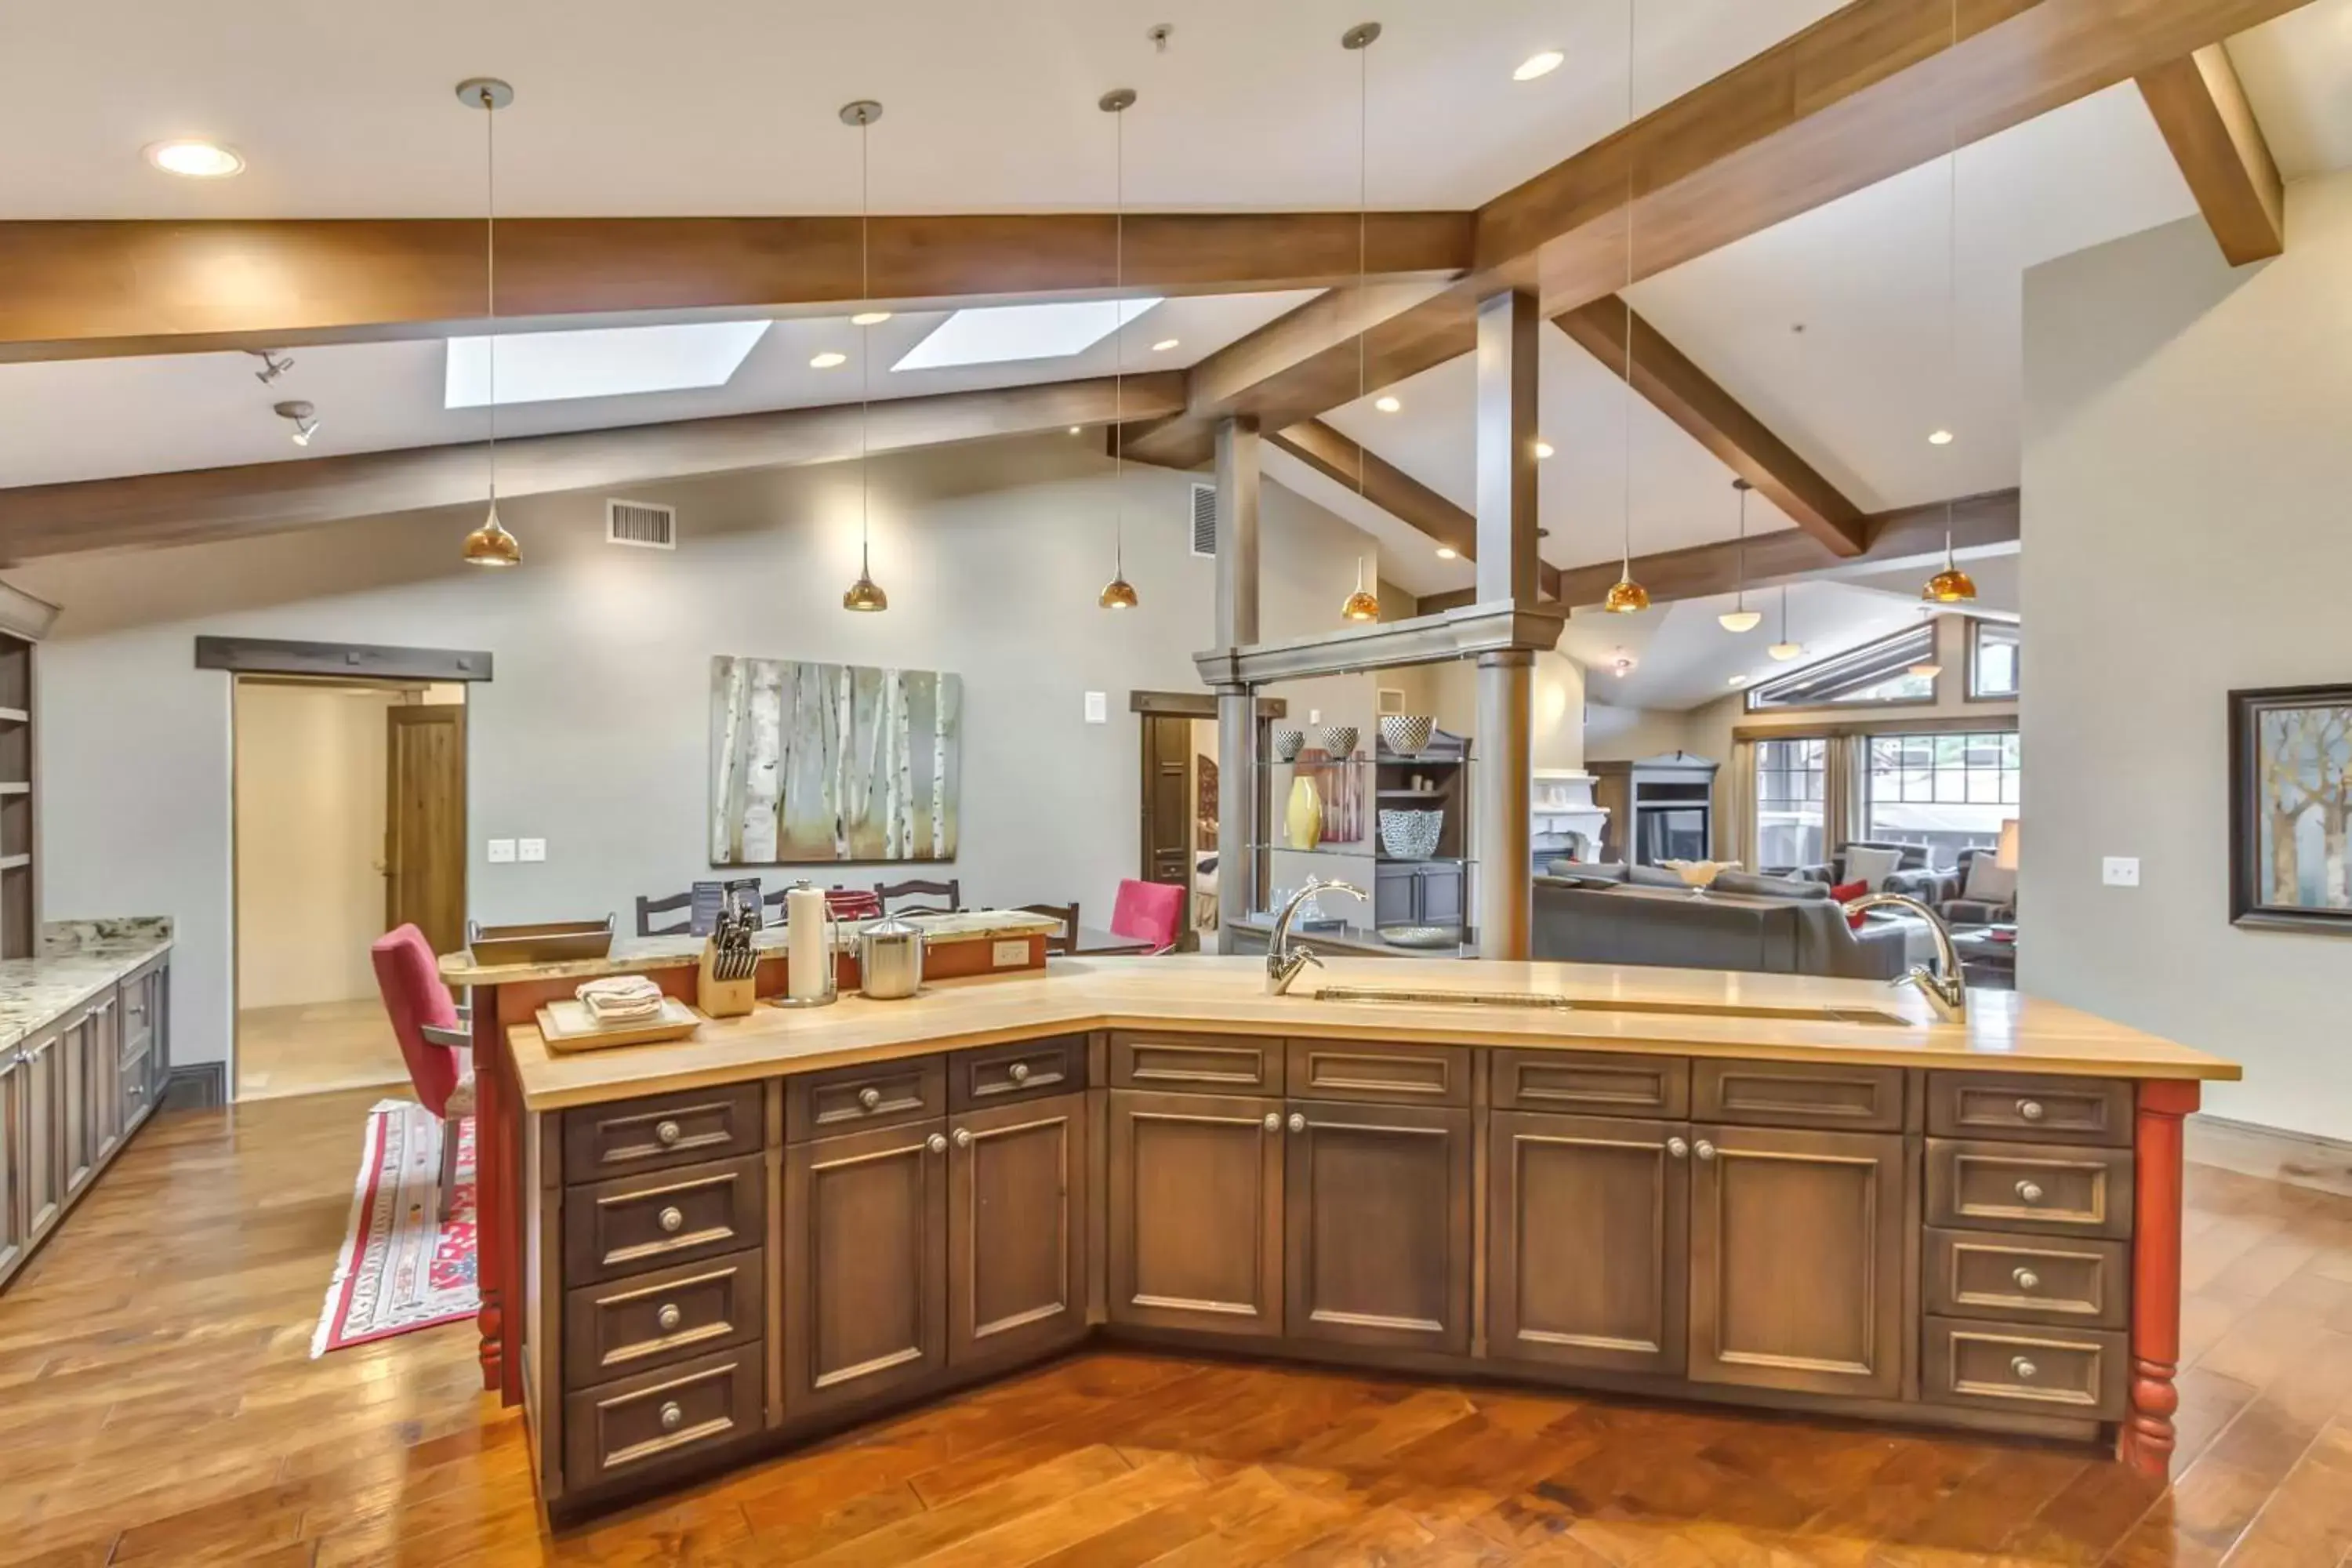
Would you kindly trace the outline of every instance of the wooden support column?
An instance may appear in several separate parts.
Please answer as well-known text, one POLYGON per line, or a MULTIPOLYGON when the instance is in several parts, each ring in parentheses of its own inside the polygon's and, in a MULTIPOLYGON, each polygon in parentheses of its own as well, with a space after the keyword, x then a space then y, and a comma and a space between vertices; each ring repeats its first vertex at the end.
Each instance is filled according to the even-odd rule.
POLYGON ((1474 825, 1478 953, 1482 959, 1526 960, 1529 955, 1531 922, 1532 649, 1512 648, 1480 654, 1477 668, 1477 731, 1473 748, 1474 825))
POLYGON ((2173 1417, 2179 1402, 2175 1382, 2179 1356, 2183 1183, 2183 1118, 2200 1105, 2200 1086, 2193 1080, 2149 1080, 2139 1085, 2135 1145, 2135 1222, 2128 1415, 2117 1434, 2117 1459, 2156 1480, 2168 1479, 2176 1440, 2173 1417))
MULTIPOLYGON (((1488 297, 1478 307, 1476 356, 1476 590, 1478 602, 1533 605, 1538 596, 1538 489, 1535 448, 1538 428, 1540 316, 1533 295, 1512 290, 1488 297)), ((1481 654, 1477 669, 1477 730, 1474 738, 1472 853, 1479 952, 1483 958, 1521 960, 1528 957, 1531 917, 1532 648, 1515 647, 1481 654)))
MULTIPOLYGON (((1218 424, 1215 439, 1217 499, 1216 536, 1215 641, 1226 649, 1255 644, 1259 634, 1259 584, 1260 434, 1255 420, 1230 417, 1218 424)), ((1246 684, 1226 683, 1216 686, 1219 734, 1218 820, 1219 952, 1233 952, 1236 923, 1249 912, 1256 857, 1249 853, 1256 784, 1255 689, 1246 684)))
POLYGON ((1540 319, 1533 295, 1513 291, 1496 295, 1480 303, 1477 319, 1476 374, 1476 584, 1478 602, 1532 601, 1538 597, 1537 543, 1538 517, 1537 437, 1540 319))

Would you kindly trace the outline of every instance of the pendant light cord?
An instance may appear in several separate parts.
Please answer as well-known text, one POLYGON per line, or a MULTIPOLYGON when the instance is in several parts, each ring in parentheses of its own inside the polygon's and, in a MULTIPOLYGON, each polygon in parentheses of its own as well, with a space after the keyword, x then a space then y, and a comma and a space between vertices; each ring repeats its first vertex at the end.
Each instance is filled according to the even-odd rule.
POLYGON ((1124 331, 1127 322, 1124 292, 1124 107, 1114 111, 1115 132, 1115 378, 1113 439, 1114 459, 1115 580, 1123 581, 1124 489, 1123 484, 1123 397, 1124 331))
MULTIPOLYGON (((870 416, 870 335, 867 342, 860 344, 861 395, 860 437, 861 579, 870 577, 869 433, 870 416)), ((870 113, 860 114, 860 232, 861 272, 860 299, 863 306, 870 306, 870 158, 869 153, 870 113)))
MULTIPOLYGON (((1948 420, 1954 420, 1959 381, 1958 251, 1958 158, 1959 143, 1958 111, 1956 107, 1948 113, 1948 265, 1947 268, 1948 420)), ((1948 471, 1946 488, 1948 569, 1951 563, 1951 540, 1954 514, 1953 485, 1948 471)), ((1948 49, 1957 52, 1958 0, 1950 0, 1948 49)), ((1948 430, 1953 426, 1948 423, 1941 427, 1948 430)))
POLYGON ((1633 467, 1632 451, 1634 354, 1634 312, 1629 297, 1634 272, 1635 191, 1630 132, 1635 118, 1635 71, 1638 0, 1627 0, 1626 106, 1624 122, 1628 133, 1626 145, 1625 247, 1624 288, 1620 296, 1623 310, 1624 346, 1624 389, 1622 415, 1623 482, 1621 581, 1630 581, 1632 510, 1633 502, 1633 467))
POLYGON ((491 510, 494 517, 498 472, 496 446, 498 426, 498 349, 495 255, 496 171, 495 139, 497 107, 491 87, 485 85, 478 89, 486 123, 486 300, 488 321, 488 454, 491 510))
POLYGON ((1738 529, 1736 556, 1737 586, 1736 596, 1736 610, 1744 611, 1745 545, 1745 529, 1748 502, 1748 486, 1743 482, 1734 481, 1738 497, 1738 529))
MULTIPOLYGON (((1359 118, 1359 279, 1356 303, 1360 320, 1357 339, 1360 403, 1368 390, 1366 340, 1369 327, 1368 291, 1368 218, 1369 198, 1368 156, 1369 54, 1372 40, 1369 39, 1358 50, 1360 73, 1359 118)), ((1360 442, 1355 455, 1360 501, 1365 498, 1368 451, 1360 442)), ((1359 592, 1360 588, 1360 556, 1358 563, 1359 592)))

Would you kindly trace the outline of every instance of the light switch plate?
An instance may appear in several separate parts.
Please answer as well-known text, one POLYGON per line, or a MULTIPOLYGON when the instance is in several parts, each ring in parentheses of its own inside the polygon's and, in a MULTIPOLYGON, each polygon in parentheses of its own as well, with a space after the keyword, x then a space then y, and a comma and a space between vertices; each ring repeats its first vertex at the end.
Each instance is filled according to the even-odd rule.
POLYGON ((1029 962, 1030 943, 1026 939, 996 940, 992 946, 992 967, 1013 967, 1024 965, 1029 962))
POLYGON ((1321 721, 1319 709, 1310 709, 1307 718, 1307 721, 1311 725, 1320 724, 1321 721))
POLYGON ((2103 881, 2105 886, 2133 888, 2140 886, 2140 862, 2137 857, 2105 857, 2103 861, 2103 881))
POLYGON ((513 838, 493 838, 487 841, 486 857, 488 864, 512 864, 517 859, 517 844, 513 838))
POLYGON ((528 863, 544 862, 547 858, 547 840, 540 837, 527 837, 518 840, 518 857, 520 861, 528 863))
POLYGON ((1108 699, 1106 691, 1086 691, 1084 698, 1084 720, 1087 724, 1105 724, 1108 721, 1108 699))

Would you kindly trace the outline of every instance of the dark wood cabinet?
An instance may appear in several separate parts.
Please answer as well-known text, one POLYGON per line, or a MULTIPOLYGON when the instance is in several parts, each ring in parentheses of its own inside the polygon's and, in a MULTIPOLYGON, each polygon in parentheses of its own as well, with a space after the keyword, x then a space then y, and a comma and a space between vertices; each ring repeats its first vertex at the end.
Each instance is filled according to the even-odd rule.
POLYGON ((1271 1098, 1113 1089, 1108 1095, 1108 1315, 1114 1323, 1253 1336, 1277 1336, 1283 1329, 1284 1102, 1271 1098))
POLYGON ((1472 1113, 1460 1108, 1292 1100, 1284 1125, 1285 1331, 1290 1338, 1464 1353, 1470 1344, 1472 1113))
POLYGON ((1690 1128, 1675 1121, 1496 1111, 1489 1119, 1487 1281, 1489 1355, 1497 1358, 1674 1375, 1685 1370, 1688 1342, 1690 1128))
POLYGON ((1087 1100, 1082 1092, 961 1112, 951 1122, 948 1164, 947 1360, 950 1365, 1039 1354, 1085 1334, 1088 1172, 1087 1100))
POLYGON ((787 1420, 883 1398, 930 1377, 947 1364, 948 1140, 943 1121, 931 1121, 823 1139, 788 1148, 785 1159, 785 1253, 781 1269, 785 1363, 782 1404, 787 1420))
POLYGON ((1891 1399, 1902 1391, 1907 1239, 1916 1221, 1906 1213, 1906 1141, 1899 1135, 1696 1124, 1692 1127, 1691 1271, 1687 1374, 1693 1381, 1891 1399))
POLYGON ((1451 925, 1462 923, 1465 910, 1464 867, 1457 861, 1411 862, 1383 860, 1376 867, 1373 910, 1375 925, 1417 924, 1451 925))

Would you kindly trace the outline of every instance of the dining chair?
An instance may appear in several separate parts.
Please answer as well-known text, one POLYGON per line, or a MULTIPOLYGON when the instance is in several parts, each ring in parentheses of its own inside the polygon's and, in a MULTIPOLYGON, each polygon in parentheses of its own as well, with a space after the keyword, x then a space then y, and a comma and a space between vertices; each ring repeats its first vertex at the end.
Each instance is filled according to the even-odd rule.
POLYGON ((440 978, 433 948, 416 925, 408 922, 373 942, 371 952, 380 994, 419 1102, 442 1122, 439 1221, 448 1220, 454 1205, 462 1123, 473 1114, 476 1103, 475 1082, 470 1068, 471 1037, 465 1016, 440 978))
POLYGON ((1024 911, 1051 917, 1061 922, 1062 930, 1057 933, 1048 933, 1045 939, 1047 952, 1069 953, 1075 951, 1079 931, 1079 905, 1074 901, 1066 905, 1046 904, 1032 904, 1018 907, 1024 911))
MULTIPOLYGON (((824 896, 829 912, 835 921, 859 921, 877 918, 882 911, 880 900, 875 891, 868 889, 852 889, 835 886, 825 890, 824 896)), ((765 896, 762 902, 774 912, 765 922, 772 927, 782 927, 787 918, 787 896, 791 889, 787 886, 765 896)))
POLYGON ((885 913, 949 913, 961 910, 959 878, 942 881, 911 879, 904 882, 877 884, 875 891, 885 913), (894 910, 891 900, 902 898, 924 900, 944 898, 945 903, 917 902, 894 910))
POLYGON ((1150 942, 1154 955, 1171 951, 1180 940, 1185 889, 1175 885, 1127 879, 1118 883, 1110 926, 1112 934, 1150 942))
POLYGON ((689 933, 692 926, 691 911, 692 893, 690 889, 667 898, 652 899, 641 895, 636 898, 636 934, 641 937, 666 936, 689 933), (686 910, 686 917, 675 924, 654 925, 654 917, 686 910))

